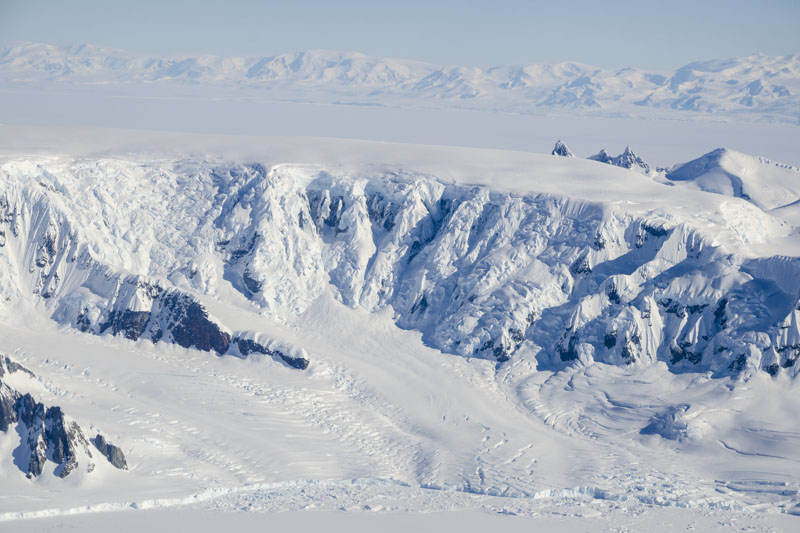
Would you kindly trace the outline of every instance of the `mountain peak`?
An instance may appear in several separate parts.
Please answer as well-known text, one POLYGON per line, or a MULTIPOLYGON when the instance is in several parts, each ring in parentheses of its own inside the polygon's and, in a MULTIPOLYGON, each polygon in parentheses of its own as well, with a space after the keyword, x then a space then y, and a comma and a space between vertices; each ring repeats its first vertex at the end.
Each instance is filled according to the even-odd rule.
POLYGON ((594 155, 589 157, 588 159, 604 163, 611 164, 613 159, 608 153, 605 149, 601 149, 598 153, 594 155))
POLYGON ((792 205, 800 200, 800 169, 762 157, 749 155, 725 148, 718 148, 693 160, 673 168, 665 175, 668 180, 705 191, 744 199, 765 210, 773 210, 792 205))
POLYGON ((624 152, 612 160, 611 164, 624 168, 630 169, 641 170, 647 173, 650 169, 648 164, 631 149, 630 145, 627 145, 624 152))
POLYGON ((551 154, 564 157, 575 157, 575 156, 566 144, 559 139, 555 144, 551 154))

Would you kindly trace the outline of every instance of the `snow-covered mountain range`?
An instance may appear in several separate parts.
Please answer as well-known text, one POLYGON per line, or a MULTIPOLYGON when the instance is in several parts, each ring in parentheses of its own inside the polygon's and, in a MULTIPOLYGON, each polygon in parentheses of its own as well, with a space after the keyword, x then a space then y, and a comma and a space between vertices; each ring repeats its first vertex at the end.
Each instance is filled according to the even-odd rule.
POLYGON ((694 62, 668 73, 629 68, 613 70, 573 62, 522 66, 472 67, 448 67, 414 61, 371 57, 356 53, 313 50, 255 58, 207 56, 153 57, 89 45, 62 47, 36 43, 8 43, 0 48, 0 79, 6 84, 64 83, 97 86, 128 84, 184 84, 253 90, 280 99, 357 104, 446 106, 524 112, 568 110, 615 115, 641 115, 651 108, 664 112, 685 111, 715 115, 726 114, 758 120, 798 123, 800 116, 800 55, 777 57, 757 55, 742 58, 694 62))
POLYGON ((652 169, 628 147, 620 156, 577 158, 561 140, 550 154, 308 138, 232 138, 234 152, 195 135, 186 149, 160 146, 152 132, 141 133, 149 147, 127 139, 121 147, 66 154, 5 147, 0 164, 0 478, 11 489, 0 503, 0 522, 89 511, 189 506, 214 509, 435 510, 481 507, 502 514, 651 512, 654 507, 678 507, 692 516, 760 516, 751 511, 800 513, 797 374, 800 370, 800 169, 722 148, 667 169, 652 169))
MULTIPOLYGON (((301 347, 282 347, 255 331, 237 330, 210 314, 203 300, 226 300, 226 291, 235 291, 261 313, 284 322, 304 313, 328 290, 343 304, 374 312, 390 306, 400 327, 421 331, 424 342, 445 352, 506 362, 524 345, 540 352, 539 359, 556 365, 577 360, 620 364, 666 362, 677 370, 704 369, 735 375, 746 369, 794 373, 800 350, 800 327, 798 323, 800 263, 788 257, 752 257, 746 246, 765 237, 759 231, 781 224, 770 212, 789 208, 800 199, 800 169, 720 149, 653 179, 613 167, 649 170, 629 149, 604 167, 592 160, 581 164, 613 190, 630 187, 657 198, 678 183, 684 196, 690 187, 737 198, 696 192, 716 215, 694 216, 677 215, 672 208, 651 200, 652 209, 627 209, 570 195, 573 157, 544 161, 531 156, 531 168, 565 172, 560 194, 531 189, 522 194, 451 183, 414 169, 341 171, 326 166, 241 164, 211 164, 202 160, 49 159, 4 161, 0 210, 3 269, 0 277, 7 308, 32 298, 45 304, 54 320, 86 332, 169 343, 243 357, 256 350, 303 370, 309 363, 301 347), (718 230, 729 232, 732 247, 720 246, 718 230), (178 225, 168 213, 181 213, 178 225)), ((553 152, 572 154, 560 140, 553 152)))

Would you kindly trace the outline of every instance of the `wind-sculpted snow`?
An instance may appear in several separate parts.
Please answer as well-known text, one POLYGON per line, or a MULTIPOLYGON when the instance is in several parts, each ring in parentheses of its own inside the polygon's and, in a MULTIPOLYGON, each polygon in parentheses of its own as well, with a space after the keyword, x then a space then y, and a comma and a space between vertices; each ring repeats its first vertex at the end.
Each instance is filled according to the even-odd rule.
POLYGON ((573 62, 494 67, 487 69, 465 66, 442 66, 407 60, 371 57, 359 53, 313 50, 254 58, 207 56, 151 57, 89 45, 57 47, 38 43, 9 43, 0 48, 0 77, 8 84, 25 86, 56 83, 87 86, 132 84, 138 87, 171 84, 252 90, 284 100, 340 104, 466 107, 485 110, 541 113, 543 109, 633 116, 654 108, 662 112, 722 114, 753 119, 797 123, 800 70, 800 55, 774 57, 758 55, 735 59, 694 62, 672 72, 655 72, 631 68, 611 70, 573 62))
POLYGON ((542 365, 589 364, 594 360, 617 365, 667 363, 675 372, 709 370, 721 375, 755 371, 796 374, 800 351, 798 261, 787 257, 747 258, 747 236, 770 218, 739 200, 719 206, 721 218, 682 219, 667 207, 646 210, 552 194, 514 193, 442 181, 433 175, 398 169, 372 169, 354 174, 318 166, 226 164, 183 160, 142 161, 108 160, 11 161, 2 166, 5 184, 0 201, 4 240, 0 278, 7 310, 21 302, 39 298, 56 321, 97 335, 106 333, 244 356, 255 352, 271 355, 294 367, 305 368, 309 362, 302 349, 255 341, 258 331, 232 331, 207 309, 212 302, 228 300, 230 288, 272 319, 289 323, 330 291, 345 305, 375 311, 391 307, 397 326, 422 332, 423 342, 444 352, 505 362, 523 347, 534 352, 542 365), (724 227, 744 240, 736 251, 720 245, 717 238, 724 227))

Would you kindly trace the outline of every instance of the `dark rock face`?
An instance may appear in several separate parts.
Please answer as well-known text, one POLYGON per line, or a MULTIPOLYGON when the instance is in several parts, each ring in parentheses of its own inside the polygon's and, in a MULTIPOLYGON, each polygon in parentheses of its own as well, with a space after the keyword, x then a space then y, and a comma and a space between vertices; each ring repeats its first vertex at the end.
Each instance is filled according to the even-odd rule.
POLYGON ((106 441, 106 439, 99 433, 93 440, 94 445, 99 450, 102 455, 106 457, 111 464, 115 467, 122 470, 127 470, 127 465, 125 457, 121 449, 118 447, 106 441))
POLYGON ((627 146, 624 152, 612 160, 611 164, 624 168, 630 169, 634 167, 639 167, 646 171, 649 171, 649 165, 631 150, 630 146, 627 146))
POLYGON ((180 293, 175 292, 167 294, 161 303, 162 311, 161 318, 171 326, 170 331, 175 342, 185 348, 193 347, 205 351, 213 350, 221 354, 226 352, 230 343, 230 334, 221 330, 219 326, 210 320, 208 313, 204 307, 190 297, 180 293))
POLYGON ((14 409, 14 405, 18 397, 18 393, 12 390, 3 384, 0 384, 0 431, 7 432, 11 425, 16 422, 16 413, 14 409))
POLYGON ((610 156, 606 150, 602 149, 599 153, 589 157, 588 159, 628 169, 636 167, 640 168, 646 172, 650 169, 649 165, 640 157, 633 152, 629 145, 627 146, 623 153, 615 157, 610 156))
POLYGON ((61 407, 55 406, 46 410, 44 425, 45 429, 44 434, 48 458, 59 465, 56 469, 55 474, 62 478, 70 474, 78 466, 76 448, 79 444, 86 445, 86 441, 80 429, 76 423, 67 423, 61 407))
MULTIPOLYGON (((205 307, 190 296, 178 291, 168 291, 159 286, 140 280, 126 280, 127 288, 138 291, 145 299, 150 301, 151 307, 150 311, 136 311, 125 309, 110 312, 103 323, 98 326, 97 333, 102 334, 109 330, 114 335, 121 335, 131 340, 148 339, 154 342, 173 342, 185 348, 194 348, 205 351, 215 351, 221 354, 226 352, 230 344, 230 334, 224 331, 218 324, 211 320, 205 307)), ((94 331, 84 313, 76 317, 76 324, 82 331, 94 331)), ((111 302, 113 308, 118 302, 111 302)))
POLYGON ((121 334, 126 338, 132 340, 136 340, 140 338, 144 332, 150 319, 150 312, 139 312, 128 310, 123 311, 114 312, 109 315, 107 320, 101 327, 100 332, 102 333, 110 328, 114 336, 121 334))
POLYGON ((567 146, 567 145, 560 140, 558 140, 555 145, 551 153, 553 155, 565 157, 575 157, 571 150, 567 146))
MULTIPOLYGON (((17 422, 17 414, 15 405, 20 396, 18 392, 0 381, 0 431, 7 432, 10 426, 17 422)), ((23 372, 33 377, 33 373, 28 370, 24 367, 4 356, 0 356, 0 378, 12 373, 19 372, 23 372)))
MULTIPOLYGON (((48 408, 34 399, 29 393, 23 394, 0 381, 0 431, 7 432, 16 424, 16 431, 20 438, 20 444, 14 452, 15 464, 29 477, 38 477, 43 473, 47 460, 56 463, 55 474, 63 479, 78 467, 78 451, 81 445, 89 457, 88 443, 78 425, 67 420, 61 408, 57 406, 48 408)), ((15 372, 22 372, 34 376, 29 370, 5 357, 0 356, 0 378, 15 372)), ((87 467, 90 472, 94 465, 90 463, 87 467)))
POLYGON ((46 454, 47 446, 44 436, 44 427, 45 409, 44 405, 35 401, 30 394, 25 394, 17 399, 14 406, 19 424, 18 429, 21 438, 22 464, 17 464, 28 477, 38 477, 42 472, 47 459, 46 454))
POLYGON ((599 153, 589 157, 588 159, 608 164, 611 164, 613 160, 612 158, 605 149, 601 149, 599 153))
POLYGON ((292 357, 278 350, 268 348, 250 339, 237 338, 234 341, 241 355, 245 357, 251 353, 259 353, 267 355, 280 360, 287 365, 292 368, 303 370, 309 366, 308 359, 301 357, 292 357))
MULTIPOLYGON (((80 331, 99 335, 107 333, 133 340, 145 339, 155 342, 175 343, 183 347, 226 354, 231 347, 231 335, 224 326, 212 318, 201 302, 191 294, 181 290, 166 287, 159 282, 136 275, 126 275, 96 261, 83 244, 76 241, 77 237, 66 217, 54 210, 37 222, 37 229, 29 237, 37 236, 26 244, 30 250, 30 273, 38 279, 32 292, 43 298, 51 298, 58 302, 52 318, 61 323, 68 323, 80 331), (66 263, 75 263, 85 286, 100 298, 81 307, 59 301, 65 283, 58 275, 66 263)), ((242 242, 221 241, 217 243, 224 251, 230 249, 226 274, 237 274, 242 290, 249 298, 261 291, 261 284, 255 270, 248 268, 252 252, 262 238, 257 231, 242 242)), ((3 224, 2 245, 10 238, 22 237, 18 222, 19 210, 3 196, 0 205, 0 220, 3 224)), ((265 177, 266 169, 259 165, 253 165, 242 174, 254 179, 248 193, 231 201, 249 202, 253 193, 252 187, 265 177)), ((11 420, 13 410, 9 407, 16 399, 7 394, 0 408, 0 427, 6 427, 11 420)), ((293 368, 306 368, 308 361, 284 355, 282 359, 293 368)), ((331 217, 336 218, 343 207, 343 199, 334 199, 331 217)), ((376 204, 375 208, 382 213, 382 207, 376 204)), ((9 369, 2 367, 0 376, 9 369)))
POLYGON ((22 372, 27 374, 32 377, 36 376, 29 370, 23 366, 13 361, 6 356, 0 356, 0 379, 7 373, 22 372))

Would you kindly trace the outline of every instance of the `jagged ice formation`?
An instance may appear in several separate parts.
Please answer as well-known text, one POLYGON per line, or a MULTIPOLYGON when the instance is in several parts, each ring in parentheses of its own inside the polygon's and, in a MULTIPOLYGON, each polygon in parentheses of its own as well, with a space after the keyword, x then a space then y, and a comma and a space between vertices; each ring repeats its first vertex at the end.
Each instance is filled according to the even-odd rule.
MULTIPOLYGON (((374 311, 391 306, 398 326, 421 331, 425 343, 447 352, 503 362, 524 349, 546 366, 595 361, 624 365, 665 361, 674 371, 707 370, 722 374, 756 371, 796 373, 800 344, 800 262, 790 257, 748 258, 715 242, 713 233, 667 212, 635 212, 567 196, 533 193, 521 194, 444 182, 429 174, 400 170, 355 174, 299 165, 262 166, 183 160, 141 161, 111 159, 11 161, 2 165, 3 189, 0 193, 0 280, 6 313, 20 301, 42 301, 54 320, 94 334, 113 334, 244 356, 254 352, 272 355, 292 367, 305 368, 309 360, 300 347, 280 345, 254 331, 235 331, 215 318, 203 302, 223 298, 228 286, 249 300, 263 315, 289 322, 329 290, 346 305, 374 311)), ((762 224, 765 213, 736 204, 745 217, 762 224)))

